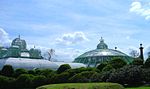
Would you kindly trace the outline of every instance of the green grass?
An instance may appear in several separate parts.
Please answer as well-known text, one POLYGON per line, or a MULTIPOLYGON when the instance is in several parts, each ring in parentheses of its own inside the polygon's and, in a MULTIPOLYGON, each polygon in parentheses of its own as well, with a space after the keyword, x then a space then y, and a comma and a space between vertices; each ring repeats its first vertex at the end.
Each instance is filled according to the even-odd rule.
POLYGON ((136 87, 134 88, 125 88, 128 89, 150 89, 150 87, 136 87))
POLYGON ((64 84, 53 84, 42 86, 36 89, 125 89, 122 85, 114 83, 68 83, 64 84))

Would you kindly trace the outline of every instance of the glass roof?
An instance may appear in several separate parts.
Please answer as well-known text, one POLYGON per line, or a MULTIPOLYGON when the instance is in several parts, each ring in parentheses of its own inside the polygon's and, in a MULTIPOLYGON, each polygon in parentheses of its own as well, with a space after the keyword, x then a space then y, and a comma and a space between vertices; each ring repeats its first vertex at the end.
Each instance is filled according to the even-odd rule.
POLYGON ((101 36, 100 42, 97 46, 97 49, 86 52, 78 57, 76 58, 83 58, 88 57, 101 56, 129 56, 127 55, 126 54, 115 49, 116 50, 112 49, 108 49, 107 43, 106 45, 104 42, 104 40, 101 36))
POLYGON ((99 56, 129 56, 127 55, 126 54, 121 52, 117 50, 109 49, 97 49, 95 50, 89 51, 79 56, 78 58, 88 57, 99 56))

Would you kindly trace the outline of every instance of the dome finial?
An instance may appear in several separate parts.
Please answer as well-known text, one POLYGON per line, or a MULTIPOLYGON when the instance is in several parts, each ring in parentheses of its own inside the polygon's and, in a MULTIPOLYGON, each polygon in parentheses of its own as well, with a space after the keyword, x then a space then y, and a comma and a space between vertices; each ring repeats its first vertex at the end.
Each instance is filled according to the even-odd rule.
POLYGON ((101 36, 100 43, 97 45, 97 49, 108 49, 107 43, 106 45, 104 42, 104 40, 101 36))
POLYGON ((19 40, 20 38, 20 33, 18 36, 19 40))
POLYGON ((101 36, 100 42, 104 42, 103 36, 102 38, 101 36))

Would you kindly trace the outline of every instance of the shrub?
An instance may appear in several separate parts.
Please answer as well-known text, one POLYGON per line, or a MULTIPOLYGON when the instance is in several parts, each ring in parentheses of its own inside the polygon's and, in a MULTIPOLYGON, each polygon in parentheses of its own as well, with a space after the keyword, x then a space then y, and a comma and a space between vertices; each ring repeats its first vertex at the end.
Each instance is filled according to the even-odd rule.
POLYGON ((32 86, 32 81, 34 77, 33 75, 29 74, 23 74, 19 76, 16 81, 16 86, 18 89, 23 88, 31 88, 32 86))
POLYGON ((149 69, 145 69, 143 70, 144 74, 143 72, 144 80, 145 81, 147 81, 145 82, 150 83, 150 67, 149 69))
POLYGON ((126 65, 127 64, 124 60, 119 57, 115 58, 108 62, 108 65, 110 65, 114 68, 117 69, 122 67, 126 65))
POLYGON ((71 69, 71 68, 69 64, 65 64, 61 65, 57 70, 58 75, 59 74, 69 69, 71 69))
POLYGON ((101 81, 100 78, 100 74, 96 73, 98 72, 92 71, 85 71, 80 73, 79 73, 75 75, 68 80, 71 82, 76 82, 74 83, 81 82, 97 82, 101 81))
POLYGON ((150 57, 148 58, 147 59, 144 65, 145 68, 150 68, 150 57))
POLYGON ((109 71, 115 69, 110 65, 109 64, 103 68, 102 71, 104 72, 105 71, 109 71))
POLYGON ((141 67, 137 66, 129 65, 131 66, 126 66, 118 70, 113 71, 110 75, 108 80, 109 82, 113 82, 123 84, 127 84, 131 86, 139 85, 142 84, 143 80, 143 71, 141 67))
POLYGON ((36 74, 35 70, 28 70, 28 74, 36 75, 36 74))
POLYGON ((106 65, 107 67, 107 63, 102 63, 98 65, 97 68, 97 70, 98 68, 101 72, 102 70, 106 65))
POLYGON ((33 87, 37 87, 42 85, 47 84, 47 81, 45 76, 39 75, 37 77, 36 75, 33 79, 32 83, 33 87))
POLYGON ((3 76, 0 76, 0 89, 13 89, 14 87, 14 85, 15 79, 3 76))
POLYGON ((43 69, 42 71, 41 69, 41 74, 39 74, 47 77, 54 71, 50 69, 43 69))
POLYGON ((1 74, 5 76, 11 77, 13 75, 14 71, 13 67, 10 65, 4 65, 1 71, 1 74))
POLYGON ((14 75, 14 77, 17 77, 21 75, 22 74, 27 74, 29 72, 25 69, 19 68, 20 69, 16 69, 14 75))
POLYGON ((68 72, 64 72, 60 74, 55 74, 51 79, 51 83, 67 83, 69 78, 70 78, 70 76, 68 72))
POLYGON ((143 65, 144 60, 143 60, 140 58, 135 58, 132 62, 131 64, 133 65, 137 65, 138 66, 143 65))

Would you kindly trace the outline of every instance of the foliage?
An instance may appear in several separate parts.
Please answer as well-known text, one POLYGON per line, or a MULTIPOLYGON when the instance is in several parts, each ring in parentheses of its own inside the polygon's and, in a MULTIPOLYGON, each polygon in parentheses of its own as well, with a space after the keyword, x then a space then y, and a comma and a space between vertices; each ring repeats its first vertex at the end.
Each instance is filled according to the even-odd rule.
POLYGON ((98 68, 101 72, 102 70, 106 65, 107 67, 107 63, 102 63, 98 65, 97 68, 97 70, 98 68))
POLYGON ((144 65, 145 68, 150 68, 150 57, 148 57, 144 65))
POLYGON ((143 65, 144 62, 145 61, 140 58, 134 58, 133 62, 130 64, 135 65, 139 65, 137 66, 142 65, 143 65))
POLYGON ((113 71, 110 75, 108 81, 111 82, 116 82, 122 84, 128 84, 129 86, 133 86, 142 84, 143 80, 143 71, 141 67, 137 66, 129 65, 130 66, 126 66, 120 69, 113 71))
POLYGON ((55 74, 51 79, 51 83, 67 83, 69 78, 70 78, 70 76, 68 72, 64 72, 60 74, 55 74))
POLYGON ((22 74, 28 74, 28 71, 26 69, 18 68, 20 69, 16 69, 14 73, 14 77, 17 77, 21 75, 22 74))
POLYGON ((10 89, 14 88, 14 84, 13 86, 15 79, 3 76, 0 76, 0 89, 10 89))
POLYGON ((23 74, 19 76, 16 80, 16 88, 20 89, 21 88, 28 88, 32 87, 32 81, 34 77, 33 75, 29 74, 23 74))
POLYGON ((143 72, 144 81, 147 81, 145 82, 150 83, 150 68, 148 69, 144 69, 143 72))
POLYGON ((101 77, 100 74, 96 73, 98 72, 92 71, 86 71, 79 73, 75 75, 68 80, 71 82, 77 82, 75 83, 82 82, 97 82, 101 81, 100 78, 101 77))
POLYGON ((102 71, 104 72, 105 71, 109 71, 115 69, 111 66, 113 65, 109 65, 109 64, 103 68, 102 71))
POLYGON ((47 81, 45 76, 39 75, 37 76, 35 76, 32 81, 32 83, 33 87, 37 87, 42 85, 47 84, 47 81))
POLYGON ((119 57, 117 57, 113 58, 110 62, 109 60, 108 65, 110 65, 114 68, 117 69, 122 67, 126 65, 127 64, 124 60, 119 57))
POLYGON ((14 71, 13 67, 10 65, 4 65, 1 71, 1 74, 5 76, 11 77, 13 75, 14 71))
POLYGON ((57 70, 58 75, 59 74, 69 69, 71 69, 71 68, 69 64, 65 64, 61 65, 57 70))
POLYGON ((42 86, 36 89, 124 89, 124 87, 122 85, 114 83, 71 83, 67 84, 54 84, 50 85, 42 86))

